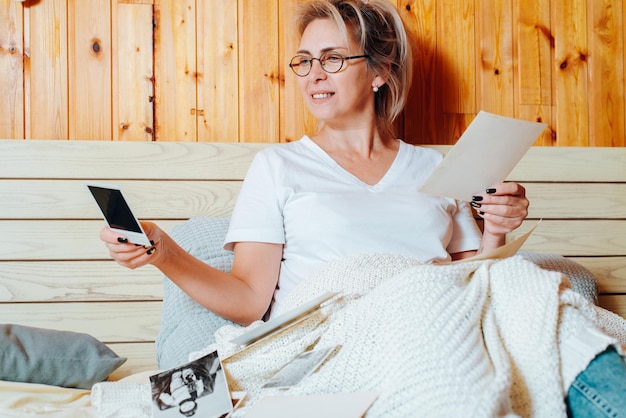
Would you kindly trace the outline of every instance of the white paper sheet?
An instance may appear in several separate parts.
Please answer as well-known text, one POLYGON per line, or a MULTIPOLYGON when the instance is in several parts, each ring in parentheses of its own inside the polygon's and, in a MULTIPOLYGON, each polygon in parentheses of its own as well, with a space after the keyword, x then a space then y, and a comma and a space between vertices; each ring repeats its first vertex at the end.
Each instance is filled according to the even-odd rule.
POLYGON ((287 417, 310 418, 359 418, 363 416, 378 396, 376 392, 357 392, 355 393, 342 393, 305 396, 301 395, 269 396, 261 399, 245 417, 249 418, 266 418, 287 417))
POLYGON ((495 259, 501 259, 510 257, 515 255, 538 226, 541 220, 527 232, 516 239, 490 252, 480 254, 464 259, 446 263, 441 264, 469 262, 478 260, 495 259))
POLYGON ((471 202, 472 196, 483 193, 488 188, 505 180, 507 176, 513 169, 547 126, 547 124, 516 119, 497 115, 481 111, 475 118, 452 149, 448 152, 442 162, 433 172, 430 177, 418 191, 426 193, 471 202))

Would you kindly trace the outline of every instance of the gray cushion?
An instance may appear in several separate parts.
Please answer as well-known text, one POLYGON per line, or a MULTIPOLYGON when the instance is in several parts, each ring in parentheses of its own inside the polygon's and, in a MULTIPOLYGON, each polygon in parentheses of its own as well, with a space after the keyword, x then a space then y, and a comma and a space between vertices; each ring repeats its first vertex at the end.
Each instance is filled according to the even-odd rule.
POLYGON ((596 278, 591 272, 579 263, 557 254, 542 253, 524 252, 519 252, 520 255, 533 262, 545 270, 556 271, 563 273, 570 280, 573 290, 579 293, 593 303, 598 305, 598 291, 596 278))
POLYGON ((93 384, 105 380, 110 374, 124 363, 127 359, 118 356, 104 344, 88 334, 29 327, 11 324, 0 324, 0 380, 51 385, 71 388, 90 389, 93 384))
MULTIPOLYGON (((164 297, 163 301, 161 327, 156 340, 157 363, 160 369, 168 369, 187 362, 190 352, 197 351, 204 348, 215 341, 214 332, 223 325, 233 323, 206 309, 191 298, 166 276, 164 276, 164 297)), ((201 217, 188 220, 172 229, 171 236, 183 248, 194 256, 216 268, 226 272, 230 272, 233 259, 233 253, 222 249, 230 218, 210 217, 201 217)))

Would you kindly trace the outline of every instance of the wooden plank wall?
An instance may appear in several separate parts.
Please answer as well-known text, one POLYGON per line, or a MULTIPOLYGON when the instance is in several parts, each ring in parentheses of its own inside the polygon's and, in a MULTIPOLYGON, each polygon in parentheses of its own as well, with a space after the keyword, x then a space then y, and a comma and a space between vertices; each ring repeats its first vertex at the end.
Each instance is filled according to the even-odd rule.
MULTIPOLYGON (((297 47, 292 15, 299 0, 4 0, 0 0, 0 138, 20 138, 115 140, 285 142, 314 131, 315 123, 303 106, 293 75, 286 64, 297 47)), ((626 11, 621 0, 392 0, 400 11, 416 41, 414 86, 404 117, 398 122, 400 136, 413 143, 452 144, 479 110, 550 123, 550 128, 537 145, 624 147, 625 114, 624 81, 624 43, 626 11)))

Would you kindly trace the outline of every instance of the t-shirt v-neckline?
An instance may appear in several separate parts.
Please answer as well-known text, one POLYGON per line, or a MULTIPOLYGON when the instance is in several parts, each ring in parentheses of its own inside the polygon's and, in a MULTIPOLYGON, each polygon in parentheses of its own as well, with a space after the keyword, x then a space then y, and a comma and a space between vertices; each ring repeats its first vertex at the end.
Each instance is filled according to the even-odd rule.
POLYGON ((391 181, 396 174, 397 168, 400 164, 402 159, 404 143, 399 140, 399 147, 396 156, 387 171, 376 184, 372 185, 365 182, 344 168, 339 164, 325 151, 309 137, 305 135, 301 140, 321 158, 323 162, 339 175, 351 181, 360 186, 368 189, 372 191, 377 191, 385 188, 387 184, 391 184, 394 182, 391 181))

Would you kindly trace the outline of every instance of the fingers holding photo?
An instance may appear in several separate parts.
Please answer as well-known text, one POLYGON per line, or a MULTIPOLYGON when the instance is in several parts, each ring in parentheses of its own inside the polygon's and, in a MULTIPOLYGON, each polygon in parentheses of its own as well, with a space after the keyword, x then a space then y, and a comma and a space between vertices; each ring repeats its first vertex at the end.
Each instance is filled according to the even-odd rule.
POLYGON ((100 238, 104 243, 108 250, 111 257, 120 265, 133 269, 143 266, 153 261, 151 257, 156 251, 157 247, 157 240, 160 235, 160 231, 155 224, 148 222, 142 222, 142 226, 150 238, 150 245, 140 245, 129 242, 128 238, 124 236, 108 227, 104 227, 100 233, 100 238))
POLYGON ((526 189, 521 185, 514 182, 509 182, 505 183, 501 183, 487 189, 484 194, 474 196, 470 204, 485 222, 484 230, 496 234, 505 234, 512 231, 520 226, 528 214, 529 201, 526 197, 526 189))

